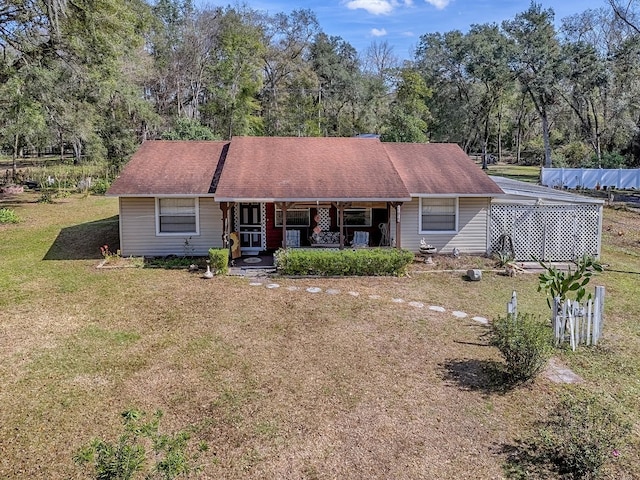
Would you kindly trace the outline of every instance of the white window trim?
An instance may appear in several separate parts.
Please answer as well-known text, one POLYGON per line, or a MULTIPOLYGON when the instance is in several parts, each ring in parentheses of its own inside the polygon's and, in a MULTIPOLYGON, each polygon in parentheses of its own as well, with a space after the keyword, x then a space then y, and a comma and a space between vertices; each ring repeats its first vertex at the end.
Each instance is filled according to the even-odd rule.
POLYGON ((344 227, 354 228, 361 227, 371 227, 372 225, 372 209, 370 208, 364 207, 360 207, 358 208, 346 208, 345 207, 344 212, 351 211, 362 211, 360 210, 368 211, 368 224, 360 224, 354 225, 346 223, 347 221, 345 217, 345 220, 344 227))
MULTIPOLYGON (((309 227, 311 223, 310 220, 310 208, 292 208, 287 210, 287 212, 296 211, 303 211, 307 213, 307 223, 304 225, 296 225, 287 223, 287 226, 292 228, 301 227, 299 228, 305 227, 309 227)), ((277 213, 278 211, 282 212, 282 209, 278 207, 275 207, 274 218, 274 227, 283 227, 282 222, 278 223, 277 220, 277 213)))
POLYGON ((459 197, 449 196, 451 197, 439 196, 437 197, 419 197, 418 221, 419 229, 419 234, 444 234, 459 233, 459 197), (423 200, 436 199, 455 199, 455 230, 425 230, 422 225, 423 217, 422 211, 423 207, 423 200))
POLYGON ((180 236, 184 237, 186 235, 200 235, 199 214, 199 197, 155 197, 155 218, 156 236, 180 236), (194 200, 195 220, 195 232, 160 232, 160 199, 166 198, 186 198, 194 200))

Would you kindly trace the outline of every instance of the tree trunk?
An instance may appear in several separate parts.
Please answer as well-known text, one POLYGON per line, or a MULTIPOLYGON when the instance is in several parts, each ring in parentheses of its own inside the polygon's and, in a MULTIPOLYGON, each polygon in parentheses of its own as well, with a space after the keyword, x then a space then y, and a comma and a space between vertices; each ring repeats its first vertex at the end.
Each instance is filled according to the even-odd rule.
POLYGON ((19 134, 15 134, 14 137, 14 141, 12 159, 13 160, 12 165, 12 174, 14 182, 16 180, 17 172, 17 162, 19 143, 19 134))
POLYGON ((547 114, 546 109, 542 109, 541 115, 542 121, 543 136, 544 148, 544 168, 551 168, 552 165, 551 152, 548 117, 547 114))

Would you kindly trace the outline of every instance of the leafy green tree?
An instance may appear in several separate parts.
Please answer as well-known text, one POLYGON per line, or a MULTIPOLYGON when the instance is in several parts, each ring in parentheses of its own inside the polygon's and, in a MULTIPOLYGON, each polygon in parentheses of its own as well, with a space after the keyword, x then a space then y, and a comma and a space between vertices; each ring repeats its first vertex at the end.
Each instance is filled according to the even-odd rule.
POLYGON ((211 130, 196 120, 181 117, 176 118, 174 128, 166 131, 162 134, 162 138, 168 140, 215 140, 216 138, 211 130))
POLYGON ((207 67, 210 77, 206 87, 208 96, 207 103, 201 109, 204 123, 210 126, 214 133, 224 138, 230 138, 234 135, 248 135, 262 133, 262 118, 258 115, 260 107, 256 97, 262 86, 261 71, 265 48, 261 26, 251 10, 242 11, 228 8, 221 19, 220 28, 217 33, 219 47, 215 52, 213 61, 207 67))
POLYGON ((355 120, 357 116, 357 106, 362 94, 362 87, 359 58, 355 49, 347 42, 340 37, 331 36, 321 33, 316 36, 310 50, 310 56, 309 61, 318 81, 318 103, 322 134, 326 136, 350 136, 356 133, 355 120))
POLYGON ((515 19, 503 22, 503 28, 513 41, 516 47, 512 62, 513 68, 521 86, 531 99, 541 120, 544 146, 544 166, 551 168, 550 115, 553 106, 557 100, 557 86, 563 67, 560 44, 557 38, 553 22, 554 16, 552 9, 543 10, 540 4, 532 2, 528 10, 516 15, 515 19))
POLYGON ((259 96, 264 120, 264 130, 266 135, 281 135, 307 136, 313 132, 309 130, 309 125, 317 125, 318 112, 316 103, 317 95, 317 80, 307 60, 314 37, 321 31, 315 14, 309 10, 295 10, 288 15, 283 13, 264 17, 262 21, 266 45, 263 68, 264 76, 264 83, 259 96))
POLYGON ((403 68, 400 74, 400 81, 397 88, 395 101, 391 104, 391 109, 384 133, 381 140, 395 142, 424 142, 428 141, 427 132, 427 120, 429 116, 429 111, 426 103, 431 95, 431 91, 420 74, 415 70, 408 68, 403 68))

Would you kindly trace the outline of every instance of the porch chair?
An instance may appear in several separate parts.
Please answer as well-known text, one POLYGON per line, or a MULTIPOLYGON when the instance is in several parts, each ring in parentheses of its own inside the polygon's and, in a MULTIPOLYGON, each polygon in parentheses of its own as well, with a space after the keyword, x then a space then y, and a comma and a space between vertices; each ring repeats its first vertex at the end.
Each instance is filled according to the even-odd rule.
POLYGON ((289 247, 300 247, 300 230, 286 230, 286 246, 289 247))
POLYGON ((351 246, 355 248, 362 247, 369 247, 369 231, 355 231, 352 242, 351 241, 351 246))

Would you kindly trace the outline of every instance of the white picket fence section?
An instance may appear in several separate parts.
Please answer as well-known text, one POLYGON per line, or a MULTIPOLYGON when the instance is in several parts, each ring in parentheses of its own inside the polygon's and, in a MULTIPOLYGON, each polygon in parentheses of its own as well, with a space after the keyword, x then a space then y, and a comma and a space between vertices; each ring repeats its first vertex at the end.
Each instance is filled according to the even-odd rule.
MULTIPOLYGON (((561 302, 559 298, 554 299, 552 311, 557 312, 552 319, 552 324, 554 335, 555 345, 559 346, 568 341, 574 352, 579 344, 596 346, 602 334, 605 286, 596 286, 594 296, 581 305, 576 301, 568 300, 561 302)), ((517 319, 517 293, 513 290, 511 299, 507 304, 507 314, 512 318, 517 319)))
POLYGON ((573 351, 575 351, 578 344, 590 345, 597 345, 602 333, 603 319, 603 313, 605 289, 602 285, 595 288, 595 295, 586 302, 582 304, 575 301, 568 300, 561 302, 559 298, 554 299, 553 308, 552 312, 557 312, 552 321, 554 333, 554 337, 556 346, 568 341, 573 351))
POLYGON ((578 188, 591 189, 640 189, 640 169, 598 169, 576 168, 541 168, 541 184, 545 186, 556 188, 567 188, 574 189, 578 188))

